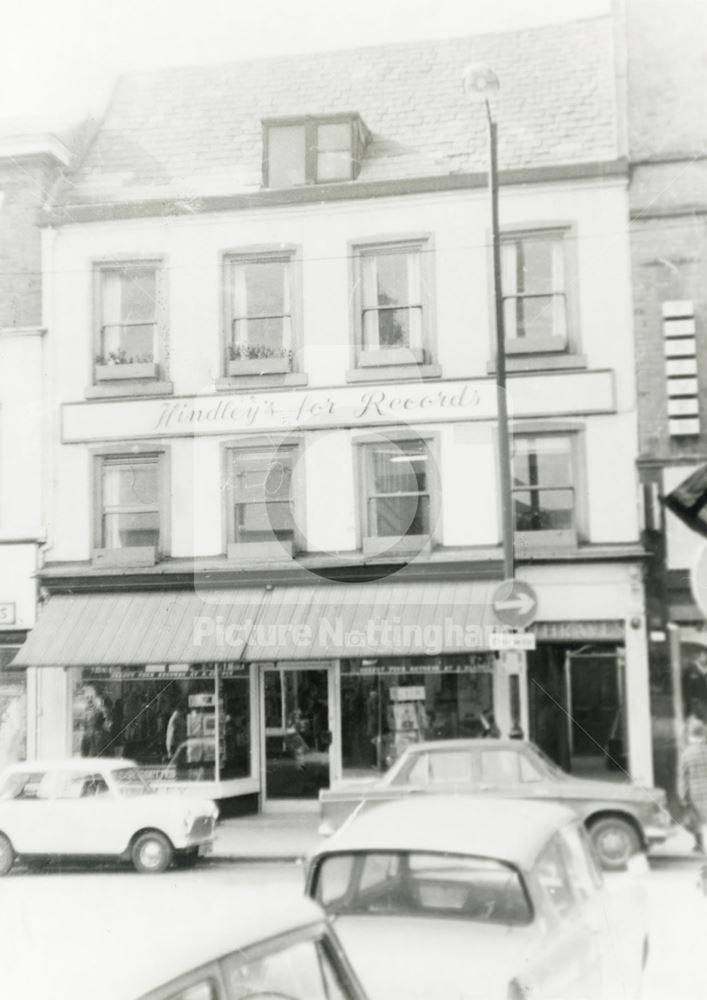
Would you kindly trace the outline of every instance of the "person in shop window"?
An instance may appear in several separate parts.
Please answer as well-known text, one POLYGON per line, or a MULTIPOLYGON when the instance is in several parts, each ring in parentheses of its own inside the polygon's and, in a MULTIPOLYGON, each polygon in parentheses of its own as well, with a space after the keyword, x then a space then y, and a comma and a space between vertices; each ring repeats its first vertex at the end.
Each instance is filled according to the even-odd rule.
POLYGON ((102 752, 105 741, 105 717, 94 691, 88 689, 85 693, 85 704, 83 732, 81 743, 81 756, 88 757, 98 756, 102 752))
POLYGON ((165 739, 165 746, 168 760, 170 760, 181 745, 187 738, 187 726, 185 706, 181 702, 176 705, 169 718, 167 725, 165 739))

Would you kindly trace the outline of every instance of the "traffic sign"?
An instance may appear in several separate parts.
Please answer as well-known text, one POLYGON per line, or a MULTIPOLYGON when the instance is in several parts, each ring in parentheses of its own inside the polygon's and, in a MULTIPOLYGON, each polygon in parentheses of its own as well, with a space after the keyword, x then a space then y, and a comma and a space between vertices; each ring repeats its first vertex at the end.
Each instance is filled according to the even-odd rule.
POLYGON ((704 616, 707 617, 707 541, 698 547, 696 557, 691 568, 690 581, 692 595, 696 603, 704 616))
POLYGON ((491 650, 502 651, 508 650, 523 651, 531 651, 536 649, 536 635, 532 632, 491 632, 489 636, 489 645, 491 650))
POLYGON ((504 625, 517 629, 524 628, 534 621, 537 608, 537 597, 532 587, 524 582, 516 579, 504 580, 494 591, 492 598, 492 606, 496 616, 504 625))

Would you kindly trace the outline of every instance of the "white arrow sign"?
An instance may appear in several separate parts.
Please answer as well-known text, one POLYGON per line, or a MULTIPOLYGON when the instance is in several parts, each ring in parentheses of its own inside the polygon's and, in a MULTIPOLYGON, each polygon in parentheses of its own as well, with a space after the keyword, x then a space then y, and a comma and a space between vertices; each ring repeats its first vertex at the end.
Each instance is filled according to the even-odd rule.
POLYGON ((533 609, 535 605, 535 601, 527 593, 523 592, 513 599, 504 601, 496 601, 495 608, 501 610, 515 610, 519 611, 521 615, 525 615, 533 609))

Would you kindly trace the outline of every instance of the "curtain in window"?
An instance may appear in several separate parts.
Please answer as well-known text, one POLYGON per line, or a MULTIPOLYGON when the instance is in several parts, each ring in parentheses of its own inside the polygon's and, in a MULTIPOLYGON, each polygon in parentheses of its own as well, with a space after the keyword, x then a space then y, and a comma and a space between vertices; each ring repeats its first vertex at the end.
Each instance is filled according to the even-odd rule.
POLYGON ((246 272, 244 267, 240 265, 233 265, 233 288, 234 304, 233 315, 238 318, 234 325, 232 333, 235 343, 244 346, 248 344, 248 302, 246 272))
POLYGON ((566 312, 565 279, 564 245, 562 239, 555 239, 552 246, 552 270, 553 306, 552 331, 554 336, 566 337, 566 312))
POLYGON ((101 306, 101 321, 102 335, 101 352, 106 360, 110 353, 119 351, 121 344, 121 302, 122 278, 120 273, 115 271, 105 271, 102 275, 101 306))
MULTIPOLYGON (((407 256, 408 301, 411 306, 416 307, 422 304, 420 256, 419 252, 410 252, 407 256)), ((422 308, 412 308, 409 312, 409 345, 412 349, 422 347, 422 308)))

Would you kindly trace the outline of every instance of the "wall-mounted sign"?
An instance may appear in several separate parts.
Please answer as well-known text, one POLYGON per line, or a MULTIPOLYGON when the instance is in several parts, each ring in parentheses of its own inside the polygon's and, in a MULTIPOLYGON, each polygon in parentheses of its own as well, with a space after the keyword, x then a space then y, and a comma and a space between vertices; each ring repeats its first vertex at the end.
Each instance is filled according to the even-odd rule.
POLYGON ((579 621, 536 622, 531 628, 538 640, 547 642, 578 641, 624 641, 624 624, 622 620, 588 620, 579 621))
POLYGON ((496 651, 507 650, 520 650, 531 651, 536 649, 536 635, 531 632, 493 632, 489 637, 489 644, 491 649, 496 651))
POLYGON ((14 602, 0 602, 0 626, 5 626, 14 625, 16 620, 16 606, 14 602))
MULTIPOLYGON (((62 404, 62 441, 66 443, 163 437, 202 436, 246 432, 274 432, 339 427, 360 427, 495 419, 496 393, 493 378, 467 380, 287 391, 277 393, 225 394, 170 398, 94 401, 62 404)), ((569 372, 561 379, 546 375, 516 380, 508 394, 509 411, 513 417, 606 413, 615 411, 615 396, 612 372, 569 372)))

